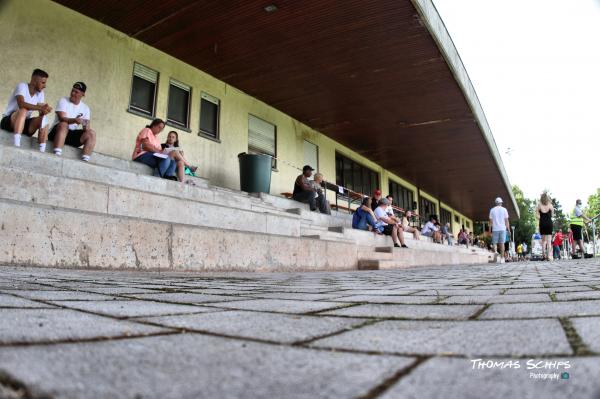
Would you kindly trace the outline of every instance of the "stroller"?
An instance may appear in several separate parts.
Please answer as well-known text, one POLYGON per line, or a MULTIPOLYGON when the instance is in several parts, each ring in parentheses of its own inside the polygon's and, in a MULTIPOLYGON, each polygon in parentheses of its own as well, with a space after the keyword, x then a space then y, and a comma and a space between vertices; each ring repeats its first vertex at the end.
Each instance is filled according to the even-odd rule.
POLYGON ((536 260, 540 261, 543 260, 543 251, 542 247, 541 236, 540 234, 536 232, 532 237, 531 246, 531 255, 530 259, 532 260, 536 260))

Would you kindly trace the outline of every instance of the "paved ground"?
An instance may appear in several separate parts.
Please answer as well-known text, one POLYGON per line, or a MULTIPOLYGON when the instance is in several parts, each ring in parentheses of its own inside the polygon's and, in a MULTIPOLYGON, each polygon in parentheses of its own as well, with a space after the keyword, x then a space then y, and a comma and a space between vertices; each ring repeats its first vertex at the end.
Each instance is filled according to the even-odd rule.
POLYGON ((0 398, 441 398, 600 398, 600 261, 585 261, 426 268, 391 271, 332 273, 247 274, 169 274, 0 267, 0 398))

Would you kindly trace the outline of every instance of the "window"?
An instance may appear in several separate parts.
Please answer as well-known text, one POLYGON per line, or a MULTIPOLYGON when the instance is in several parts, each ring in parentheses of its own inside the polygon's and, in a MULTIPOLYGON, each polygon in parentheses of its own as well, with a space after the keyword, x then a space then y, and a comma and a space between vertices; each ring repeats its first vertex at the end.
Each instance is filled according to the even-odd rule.
POLYGON ((216 139, 219 137, 219 124, 220 104, 220 100, 205 93, 201 93, 200 118, 200 134, 216 139))
POLYGON ((304 164, 309 165, 317 171, 319 170, 318 159, 318 148, 316 145, 304 140, 303 142, 304 164))
POLYGON ((375 190, 379 187, 379 174, 369 169, 338 153, 336 153, 336 184, 349 189, 353 191, 367 195, 372 195, 375 190))
POLYGON ((443 208, 441 208, 440 211, 440 224, 444 225, 447 223, 451 222, 452 218, 452 216, 451 212, 443 208))
POLYGON ((154 116, 155 114, 156 91, 159 73, 138 63, 134 63, 134 67, 133 74, 131 94, 129 109, 131 111, 149 116, 154 116))
POLYGON ((419 213, 422 218, 424 218, 428 219, 429 215, 436 214, 437 214, 436 209, 436 205, 431 201, 430 201, 423 197, 422 198, 421 196, 420 201, 419 213))
POLYGON ((169 87, 168 109, 167 114, 167 122, 178 127, 188 128, 189 124, 189 110, 191 87, 171 79, 169 87))
POLYGON ((465 224, 468 229, 472 228, 471 227, 471 225, 469 221, 465 221, 465 224))
POLYGON ((394 202, 397 206, 406 210, 412 210, 414 194, 413 191, 397 183, 390 181, 389 184, 389 194, 392 195, 394 202))
POLYGON ((460 219, 458 215, 455 215, 454 218, 455 223, 460 223, 460 219))
POLYGON ((267 154, 273 156, 272 167, 274 170, 276 167, 276 126, 252 115, 249 115, 248 126, 249 124, 248 137, 248 152, 254 154, 267 154))

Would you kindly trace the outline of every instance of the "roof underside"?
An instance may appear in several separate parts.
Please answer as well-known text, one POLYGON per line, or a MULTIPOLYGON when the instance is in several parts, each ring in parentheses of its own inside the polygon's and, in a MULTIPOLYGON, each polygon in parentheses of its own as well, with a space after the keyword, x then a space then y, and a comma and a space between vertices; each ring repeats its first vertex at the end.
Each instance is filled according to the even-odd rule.
MULTIPOLYGON (((263 101, 372 160, 468 216, 478 220, 485 220, 492 201, 497 196, 512 198, 507 185, 462 90, 433 38, 409 0, 277 0, 269 1, 247 0, 101 0, 59 0, 58 2, 175 57, 263 101), (277 6, 277 11, 268 13, 263 8, 271 3, 277 6)), ((509 212, 515 214, 512 201, 506 201, 509 212)))

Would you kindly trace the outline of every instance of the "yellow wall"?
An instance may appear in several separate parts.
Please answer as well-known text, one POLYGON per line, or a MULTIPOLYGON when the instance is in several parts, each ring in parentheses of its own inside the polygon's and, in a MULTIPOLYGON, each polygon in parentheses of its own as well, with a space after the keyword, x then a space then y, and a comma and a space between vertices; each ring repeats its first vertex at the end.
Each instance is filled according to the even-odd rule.
MULTIPOLYGON (((67 96, 74 81, 83 81, 89 86, 84 100, 91 108, 93 125, 98 135, 96 151, 126 159, 130 158, 137 133, 148 123, 149 119, 127 112, 130 98, 133 64, 137 62, 160 72, 156 108, 156 116, 166 120, 169 80, 173 78, 192 87, 190 122, 191 133, 167 127, 160 138, 164 141, 167 130, 177 130, 188 161, 199 165, 200 176, 209 178, 213 184, 239 189, 238 153, 248 151, 248 114, 254 115, 277 126, 277 156, 293 165, 303 166, 303 140, 310 141, 319 147, 319 168, 328 180, 335 181, 335 151, 339 152, 381 174, 381 190, 387 195, 389 178, 413 190, 416 198, 416 187, 345 147, 272 107, 181 61, 125 35, 107 26, 48 0, 0 0, 0 46, 3 55, 0 65, 0 110, 4 110, 8 97, 18 82, 29 81, 31 71, 35 68, 45 69, 50 75, 46 91, 46 99, 53 108, 60 97, 67 96), (220 99, 220 143, 198 136, 200 97, 202 91, 220 99)), ((271 193, 277 194, 293 190, 293 179, 300 172, 286 163, 280 162, 272 177, 271 193)), ((437 198, 423 193, 428 198, 437 204, 437 198)))

